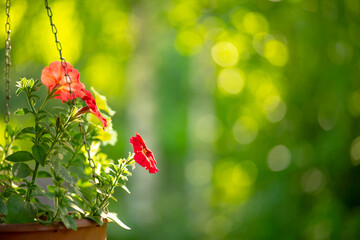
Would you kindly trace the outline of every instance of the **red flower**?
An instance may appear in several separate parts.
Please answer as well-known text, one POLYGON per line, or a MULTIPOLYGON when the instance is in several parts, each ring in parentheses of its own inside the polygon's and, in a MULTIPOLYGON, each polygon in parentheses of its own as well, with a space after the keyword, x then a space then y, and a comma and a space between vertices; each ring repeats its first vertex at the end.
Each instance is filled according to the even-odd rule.
POLYGON ((79 80, 80 73, 75 69, 69 63, 65 63, 68 76, 67 80, 65 74, 65 69, 60 61, 55 61, 50 64, 49 67, 45 67, 42 71, 41 80, 44 85, 48 87, 50 91, 56 89, 54 98, 59 99, 63 102, 71 100, 70 92, 70 88, 73 94, 72 98, 79 97, 89 106, 82 109, 77 114, 81 114, 89 111, 98 117, 102 124, 104 131, 107 126, 107 120, 103 117, 98 109, 94 98, 90 92, 86 90, 84 85, 79 80), (70 87, 69 86, 70 82, 70 87))
POLYGON ((138 133, 136 133, 136 137, 132 136, 130 140, 130 142, 133 146, 135 154, 134 158, 137 163, 144 167, 150 172, 148 173, 156 173, 158 170, 155 165, 157 163, 154 158, 152 151, 149 150, 145 144, 145 143, 142 138, 138 133))
POLYGON ((89 108, 91 113, 93 113, 101 122, 103 126, 104 131, 107 126, 107 121, 101 114, 97 107, 96 102, 90 91, 85 90, 87 89, 82 89, 83 95, 82 100, 87 104, 89 108))
POLYGON ((69 84, 67 83, 71 82, 70 87, 71 85, 71 91, 75 94, 71 97, 83 97, 85 92, 81 91, 86 88, 79 80, 80 75, 78 71, 72 67, 72 65, 66 62, 66 70, 68 75, 68 79, 65 78, 65 70, 61 62, 55 61, 50 64, 49 67, 45 67, 42 71, 41 80, 44 85, 48 87, 51 92, 54 88, 58 90, 55 93, 56 96, 53 98, 59 99, 63 102, 71 100, 69 84))

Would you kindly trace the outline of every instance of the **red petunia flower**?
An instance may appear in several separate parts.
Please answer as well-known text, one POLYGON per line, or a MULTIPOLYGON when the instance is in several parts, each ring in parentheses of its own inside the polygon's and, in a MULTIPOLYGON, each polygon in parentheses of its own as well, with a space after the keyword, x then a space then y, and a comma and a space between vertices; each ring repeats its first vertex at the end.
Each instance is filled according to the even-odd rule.
POLYGON ((146 168, 149 172, 150 173, 154 173, 158 172, 158 170, 155 166, 157 162, 156 162, 152 152, 147 147, 141 136, 137 133, 136 132, 136 137, 132 136, 130 140, 130 142, 133 146, 135 154, 134 158, 137 163, 146 168))
POLYGON ((101 114, 97 107, 96 102, 90 91, 83 89, 82 91, 84 95, 83 94, 82 100, 86 103, 90 110, 90 112, 94 114, 101 122, 103 126, 104 131, 107 126, 107 121, 101 114))
POLYGON ((65 78, 65 70, 61 62, 57 61, 51 63, 48 67, 45 67, 42 71, 41 80, 44 85, 48 87, 51 92, 54 88, 58 90, 55 93, 56 96, 53 98, 59 99, 63 102, 71 100, 69 84, 70 83, 71 90, 73 94, 72 98, 76 97, 74 96, 82 98, 84 96, 84 92, 82 91, 85 87, 79 80, 80 73, 75 69, 74 69, 70 63, 66 63, 66 70, 68 75, 68 79, 65 78))

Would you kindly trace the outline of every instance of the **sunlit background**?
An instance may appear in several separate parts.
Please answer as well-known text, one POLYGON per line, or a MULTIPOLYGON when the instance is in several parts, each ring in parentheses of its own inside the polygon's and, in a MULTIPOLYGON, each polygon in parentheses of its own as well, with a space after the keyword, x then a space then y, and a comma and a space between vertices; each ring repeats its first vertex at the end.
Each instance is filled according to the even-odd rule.
MULTIPOLYGON (((159 174, 150 175, 141 167, 137 167, 128 185, 132 195, 120 190, 115 194, 121 200, 112 203, 110 208, 118 213, 120 219, 131 227, 131 231, 123 230, 112 222, 108 227, 108 239, 315 239, 360 239, 360 233, 360 90, 360 2, 356 0, 160 0, 116 1, 55 0, 50 2, 65 58, 81 73, 80 80, 107 97, 109 104, 117 113, 112 120, 118 135, 116 146, 106 145, 105 152, 114 159, 126 156, 131 149, 129 139, 136 131, 142 134, 158 161, 159 174)), ((59 59, 43 1, 14 0, 11 12, 12 46, 12 80, 11 91, 14 96, 15 82, 19 77, 40 78, 42 68, 59 59)), ((26 99, 12 97, 11 108, 14 112, 26 99)), ((5 24, 5 10, 3 2, 1 6, 0 23, 5 24)), ((12 117, 11 124, 24 124, 23 120, 12 117)), ((5 42, 5 30, 2 31, 0 42, 5 42)), ((4 99, 4 87, 1 86, 0 98, 4 99)), ((0 69, 4 69, 4 58, 1 58, 0 69)), ((0 53, 4 57, 4 43, 0 53)))

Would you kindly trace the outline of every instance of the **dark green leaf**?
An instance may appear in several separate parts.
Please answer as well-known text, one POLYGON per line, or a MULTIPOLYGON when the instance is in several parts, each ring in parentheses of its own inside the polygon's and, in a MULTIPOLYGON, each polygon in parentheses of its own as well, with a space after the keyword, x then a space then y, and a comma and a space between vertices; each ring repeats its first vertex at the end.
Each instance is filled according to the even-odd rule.
POLYGON ((34 134, 35 132, 34 128, 32 127, 27 127, 23 129, 17 133, 15 138, 18 138, 22 135, 28 133, 34 134))
POLYGON ((57 161, 53 161, 50 165, 54 171, 58 176, 64 180, 69 183, 74 183, 74 181, 70 174, 69 173, 67 169, 58 162, 57 161))
POLYGON ((49 199, 52 200, 55 198, 55 194, 50 192, 46 192, 44 196, 49 199))
POLYGON ((45 194, 46 194, 44 189, 40 186, 39 185, 35 185, 34 190, 33 188, 32 195, 35 196, 45 196, 45 194))
POLYGON ((36 144, 32 148, 33 155, 36 161, 43 166, 44 166, 46 157, 46 152, 47 152, 45 148, 41 146, 36 144))
POLYGON ((43 116, 40 116, 36 119, 39 121, 49 116, 45 115, 41 115, 43 116))
POLYGON ((50 132, 50 128, 48 124, 44 122, 40 122, 41 125, 49 132, 50 132))
POLYGON ((66 227, 69 229, 70 228, 76 231, 77 230, 77 226, 75 221, 71 216, 67 215, 61 215, 61 219, 66 227))
POLYGON ((64 129, 63 132, 65 134, 71 139, 71 135, 68 131, 64 129))
POLYGON ((17 193, 19 193, 21 195, 25 195, 26 194, 26 190, 21 188, 19 188, 17 189, 17 193))
POLYGON ((46 204, 42 204, 41 202, 37 202, 36 204, 35 202, 36 207, 42 211, 45 212, 51 213, 55 213, 57 210, 57 208, 53 206, 46 204))
POLYGON ((75 187, 74 189, 77 194, 81 199, 83 202, 89 206, 91 206, 91 202, 92 201, 88 200, 92 198, 85 195, 87 195, 87 192, 83 191, 81 191, 75 187))
POLYGON ((33 222, 37 212, 35 206, 31 203, 25 201, 20 195, 14 194, 12 195, 11 195, 7 202, 8 213, 7 216, 7 223, 22 223, 33 222))
POLYGON ((5 205, 5 200, 2 198, 0 198, 0 214, 5 215, 9 214, 8 213, 8 210, 6 204, 5 205))
POLYGON ((14 164, 12 168, 12 172, 15 177, 24 178, 28 176, 33 172, 31 168, 26 164, 21 162, 18 162, 14 164))
POLYGON ((42 224, 46 226, 47 226, 53 223, 53 221, 51 220, 45 220, 47 221, 42 220, 39 218, 35 220, 42 224))
POLYGON ((100 225, 101 227, 103 225, 103 221, 102 221, 100 216, 87 216, 85 217, 94 221, 100 225))
POLYGON ((38 178, 51 178, 51 174, 46 171, 39 171, 37 177, 38 178))
POLYGON ((5 159, 12 162, 23 162, 33 160, 34 158, 32 154, 26 151, 18 151, 6 157, 5 159))
POLYGON ((8 132, 11 137, 14 136, 14 130, 10 125, 6 125, 6 128, 8 132))

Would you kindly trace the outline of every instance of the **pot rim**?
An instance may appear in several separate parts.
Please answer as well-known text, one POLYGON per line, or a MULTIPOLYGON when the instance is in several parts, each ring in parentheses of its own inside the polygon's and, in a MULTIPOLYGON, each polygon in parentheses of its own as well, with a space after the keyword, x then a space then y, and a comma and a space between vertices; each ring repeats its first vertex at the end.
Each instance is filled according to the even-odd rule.
MULTIPOLYGON (((0 232, 29 232, 46 231, 50 231, 69 230, 73 230, 71 229, 67 229, 65 226, 62 222, 53 222, 52 224, 48 225, 47 226, 37 222, 33 222, 35 223, 20 223, 4 224, 0 224, 0 232)), ((88 219, 76 219, 77 229, 81 228, 100 227, 101 227, 99 224, 92 220, 88 219)), ((103 221, 103 227, 108 222, 107 219, 102 219, 103 221)))

